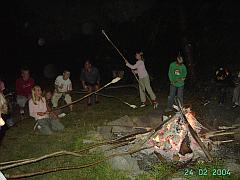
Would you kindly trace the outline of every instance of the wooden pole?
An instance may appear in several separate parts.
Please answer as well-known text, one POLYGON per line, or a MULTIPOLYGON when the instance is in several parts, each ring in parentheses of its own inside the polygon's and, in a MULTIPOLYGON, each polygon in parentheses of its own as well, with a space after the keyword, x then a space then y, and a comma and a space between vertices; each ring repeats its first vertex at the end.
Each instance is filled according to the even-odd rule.
POLYGON ((198 143, 201 148, 208 159, 208 160, 213 161, 213 158, 210 153, 205 146, 201 140, 198 136, 197 134, 188 121, 183 111, 182 106, 179 99, 177 97, 176 101, 179 108, 179 111, 187 124, 190 132, 195 141, 198 143))

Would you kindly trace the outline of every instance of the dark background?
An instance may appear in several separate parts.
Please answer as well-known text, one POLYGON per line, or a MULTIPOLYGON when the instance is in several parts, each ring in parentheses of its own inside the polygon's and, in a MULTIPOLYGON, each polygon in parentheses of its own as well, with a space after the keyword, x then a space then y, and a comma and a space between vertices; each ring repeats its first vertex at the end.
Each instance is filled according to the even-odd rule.
POLYGON ((185 64, 189 67, 190 64, 194 64, 194 70, 196 78, 204 81, 212 76, 216 68, 221 65, 225 65, 233 72, 240 68, 239 53, 239 36, 240 28, 239 9, 238 4, 233 1, 182 1, 132 0, 125 1, 115 0, 90 0, 86 1, 68 0, 20 0, 16 2, 10 1, 1 4, 1 39, 0 44, 1 76, 5 81, 6 86, 14 86, 15 79, 19 74, 20 67, 26 64, 30 68, 33 76, 39 84, 55 78, 49 79, 45 77, 43 71, 46 64, 53 64, 56 68, 56 75, 66 68, 72 71, 72 79, 78 83, 81 69, 86 58, 90 58, 96 66, 100 69, 103 83, 111 79, 113 69, 121 69, 126 70, 127 76, 126 81, 129 82, 133 79, 121 58, 108 42, 101 32, 103 28, 115 44, 132 63, 135 63, 134 54, 137 49, 144 51, 147 69, 154 81, 162 83, 167 82, 167 73, 169 64, 180 50, 185 56, 184 45, 189 44, 191 47, 192 63, 185 58, 185 64), (44 40, 43 44, 37 43, 40 38, 44 40))

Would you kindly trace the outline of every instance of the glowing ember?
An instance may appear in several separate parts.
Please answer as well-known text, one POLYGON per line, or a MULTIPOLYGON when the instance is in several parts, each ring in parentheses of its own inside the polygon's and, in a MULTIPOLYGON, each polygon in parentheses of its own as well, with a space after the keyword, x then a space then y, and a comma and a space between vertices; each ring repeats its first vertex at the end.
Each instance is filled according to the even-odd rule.
MULTIPOLYGON (((160 129, 154 137, 148 141, 148 145, 153 146, 154 150, 155 151, 159 153, 167 160, 172 161, 172 160, 185 161, 189 160, 192 158, 204 157, 205 159, 205 156, 201 149, 194 139, 189 131, 188 126, 182 117, 180 113, 176 113, 169 122, 164 125, 163 125, 162 129, 160 129), (181 151, 184 153, 179 153, 180 151, 180 148, 182 148, 181 151)), ((185 115, 193 129, 198 133, 202 130, 200 129, 205 129, 196 119, 191 111, 188 109, 185 115)), ((210 139, 200 139, 206 144, 212 141, 208 140, 210 139)))

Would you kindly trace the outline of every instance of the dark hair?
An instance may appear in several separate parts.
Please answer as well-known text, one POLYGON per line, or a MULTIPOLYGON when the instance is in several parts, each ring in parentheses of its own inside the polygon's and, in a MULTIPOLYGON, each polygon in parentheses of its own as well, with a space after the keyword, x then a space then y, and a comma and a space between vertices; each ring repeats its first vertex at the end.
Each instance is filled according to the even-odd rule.
POLYGON ((30 71, 28 67, 27 66, 23 66, 22 68, 21 66, 21 71, 30 71))
POLYGON ((137 49, 136 54, 140 54, 142 61, 144 61, 144 53, 142 51, 138 50, 137 49))
POLYGON ((67 69, 66 69, 62 72, 64 73, 69 72, 69 73, 71 72, 67 69))
POLYGON ((90 59, 86 59, 84 63, 84 65, 87 61, 89 64, 92 64, 92 61, 90 59))

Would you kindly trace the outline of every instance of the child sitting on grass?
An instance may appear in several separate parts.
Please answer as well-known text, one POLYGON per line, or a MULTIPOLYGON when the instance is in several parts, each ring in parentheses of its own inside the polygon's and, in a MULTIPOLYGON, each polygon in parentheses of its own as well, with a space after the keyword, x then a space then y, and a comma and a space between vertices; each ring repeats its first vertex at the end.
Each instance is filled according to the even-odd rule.
POLYGON ((51 118, 50 116, 51 112, 48 111, 47 104, 45 97, 42 96, 42 92, 40 86, 34 86, 32 89, 32 97, 29 101, 29 113, 31 117, 35 118, 38 124, 38 128, 42 134, 49 135, 53 133, 52 130, 55 131, 63 130, 64 128, 64 127, 60 122, 58 119, 51 118))
MULTIPOLYGON (((45 90, 43 94, 44 98, 45 96, 47 108, 49 112, 52 111, 53 108, 52 99, 53 94, 51 90, 45 90)), ((67 114, 64 113, 61 113, 61 110, 56 110, 54 111, 49 114, 52 119, 56 119, 62 117, 63 117, 67 114)))

